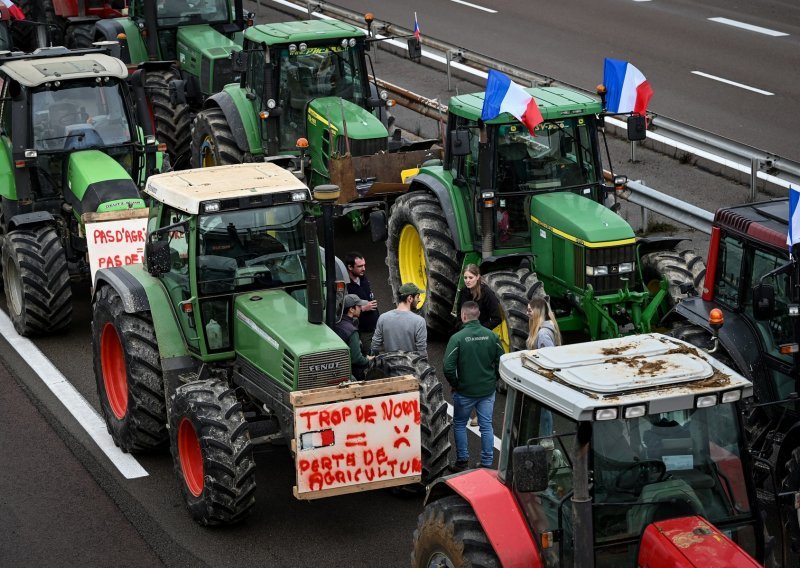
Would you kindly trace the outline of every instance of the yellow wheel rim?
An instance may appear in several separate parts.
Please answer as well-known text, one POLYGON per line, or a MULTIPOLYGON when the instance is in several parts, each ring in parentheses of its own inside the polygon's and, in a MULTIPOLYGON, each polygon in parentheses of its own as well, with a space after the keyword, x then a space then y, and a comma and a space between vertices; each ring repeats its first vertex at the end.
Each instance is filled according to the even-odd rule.
POLYGON ((511 345, 510 347, 511 340, 509 328, 506 317, 505 313, 501 308, 501 312, 502 320, 500 324, 493 329, 493 332, 499 336, 502 345, 505 352, 508 353, 511 351, 511 345))
POLYGON ((401 284, 410 283, 414 284, 423 291, 420 295, 419 308, 423 306, 426 300, 427 280, 426 263, 422 241, 416 228, 412 225, 408 224, 403 227, 400 234, 398 253, 398 261, 401 284))
POLYGON ((214 142, 210 135, 204 136, 204 138, 200 148, 201 162, 202 167, 212 167, 218 165, 214 155, 214 142))

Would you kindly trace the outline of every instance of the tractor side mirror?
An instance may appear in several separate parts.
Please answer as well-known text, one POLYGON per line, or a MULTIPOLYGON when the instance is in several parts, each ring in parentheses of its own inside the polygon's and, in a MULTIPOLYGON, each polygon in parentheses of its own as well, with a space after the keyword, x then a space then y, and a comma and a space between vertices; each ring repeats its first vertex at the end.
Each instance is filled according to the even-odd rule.
POLYGON ((646 139, 646 117, 643 115, 633 115, 628 117, 627 122, 627 137, 629 141, 641 141, 646 139))
POLYGON ((753 312, 756 320, 767 320, 773 318, 775 307, 775 290, 773 285, 761 283, 753 287, 752 292, 753 312))
POLYGON ((514 485, 519 492, 537 492, 545 490, 548 486, 549 480, 549 466, 545 448, 541 445, 526 445, 514 448, 512 457, 513 467, 513 479, 514 485))
POLYGON ((146 268, 151 275, 157 277, 170 271, 171 267, 171 251, 168 241, 154 241, 146 243, 145 248, 146 268))
POLYGON ((453 156, 464 156, 470 154, 469 133, 467 130, 456 130, 451 131, 450 142, 450 151, 453 156))
POLYGON ((375 210, 370 213, 369 220, 371 231, 371 238, 373 243, 381 242, 386 240, 388 236, 387 225, 387 219, 386 212, 382 210, 375 210))
POLYGON ((418 39, 414 38, 410 38, 407 43, 408 51, 408 55, 410 60, 418 63, 421 59, 422 52, 421 43, 418 39))

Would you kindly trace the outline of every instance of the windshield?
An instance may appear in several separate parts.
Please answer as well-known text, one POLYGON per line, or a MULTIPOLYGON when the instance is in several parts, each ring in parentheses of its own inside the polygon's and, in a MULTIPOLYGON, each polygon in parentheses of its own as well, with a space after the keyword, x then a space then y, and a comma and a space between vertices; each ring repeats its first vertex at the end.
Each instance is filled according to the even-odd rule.
POLYGON ((228 5, 226 0, 164 0, 157 3, 158 26, 177 26, 187 24, 207 24, 225 22, 229 22, 228 5))
POLYGON ((285 113, 281 118, 281 148, 294 148, 297 137, 305 132, 305 119, 306 105, 313 99, 323 97, 339 97, 363 107, 366 103, 366 74, 363 67, 363 48, 360 43, 353 47, 344 48, 339 45, 310 47, 303 52, 297 51, 290 52, 288 47, 281 48, 279 55, 279 96, 285 113))
POLYGON ((303 207, 299 204, 287 204, 268 208, 248 209, 200 216, 199 253, 197 259, 198 285, 201 295, 286 286, 305 282, 305 255, 303 225, 303 207))
POLYGON ((57 88, 46 88, 34 92, 32 96, 32 115, 34 148, 41 151, 54 151, 75 150, 119 145, 131 142, 131 130, 120 85, 114 81, 101 82, 97 81, 72 82, 57 88))
POLYGON ((574 187, 598 183, 599 179, 595 164, 588 119, 584 116, 560 121, 548 121, 540 124, 535 130, 535 137, 520 123, 499 125, 496 131, 497 190, 501 192, 511 192, 574 187))

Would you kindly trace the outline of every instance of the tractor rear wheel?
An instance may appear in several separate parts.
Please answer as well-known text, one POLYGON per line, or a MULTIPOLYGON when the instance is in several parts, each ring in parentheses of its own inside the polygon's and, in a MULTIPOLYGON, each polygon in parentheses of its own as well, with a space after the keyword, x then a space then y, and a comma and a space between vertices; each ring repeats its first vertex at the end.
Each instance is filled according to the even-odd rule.
POLYGON ((392 209, 388 225, 387 260, 389 271, 389 281, 394 298, 402 284, 412 282, 424 291, 420 299, 419 312, 425 319, 428 327, 433 331, 444 335, 451 331, 454 320, 452 312, 460 269, 460 260, 450 233, 443 211, 436 197, 428 193, 417 191, 403 195, 397 199, 392 209))
POLYGON ((93 341, 94 369, 99 399, 108 430, 117 446, 126 452, 142 452, 157 449, 164 446, 168 438, 166 426, 167 419, 161 363, 154 327, 149 313, 125 313, 119 293, 110 286, 104 286, 98 290, 93 309, 92 333, 93 341))
MULTIPOLYGON (((785 464, 784 470, 785 474, 781 481, 780 492, 795 492, 800 491, 800 447, 794 448, 785 464)), ((792 551, 796 553, 800 551, 800 510, 794 508, 793 503, 792 506, 785 505, 784 516, 784 541, 790 545, 792 551)))
POLYGON ((367 375, 369 379, 406 375, 413 375, 419 380, 422 465, 422 484, 428 484, 440 476, 448 466, 448 456, 451 448, 449 433, 452 423, 447 413, 447 406, 443 394, 443 387, 436 374, 435 368, 429 364, 426 356, 415 352, 389 352, 377 355, 371 362, 367 375))
POLYGON ((681 284, 690 283, 695 291, 700 295, 702 292, 706 269, 703 259, 692 251, 686 250, 682 251, 658 251, 645 254, 641 257, 642 274, 645 287, 654 293, 658 291, 658 286, 662 278, 666 278, 668 285, 668 295, 670 299, 670 306, 673 306, 688 296, 680 290, 681 284))
MULTIPOLYGON (((50 31, 50 40, 53 46, 64 45, 64 30, 65 20, 56 16, 52 0, 16 0, 15 3, 25 15, 26 20, 36 22, 46 23, 50 31)), ((42 47, 37 44, 37 26, 23 24, 12 26, 12 38, 14 49, 32 53, 37 47, 42 47)))
POLYGON ((238 148, 230 127, 222 110, 217 107, 211 107, 200 112, 197 116, 192 126, 191 155, 191 164, 193 168, 242 163, 244 158, 242 151, 238 148))
POLYGON ((170 92, 170 83, 182 79, 176 70, 170 68, 147 71, 145 77, 145 90, 150 102, 157 137, 160 142, 166 144, 172 165, 175 169, 179 169, 182 165, 188 165, 189 159, 191 132, 191 113, 188 103, 172 103, 170 92))
POLYGON ((449 496, 428 504, 418 518, 418 523, 413 535, 413 549, 411 555, 412 568, 463 567, 482 567, 489 568, 502 566, 471 505, 459 496, 449 496))
POLYGON ((8 309, 15 328, 20 335, 27 336, 43 335, 60 331, 69 326, 72 320, 72 293, 68 268, 64 250, 55 228, 47 225, 10 231, 4 238, 2 255, 3 277, 8 309))
POLYGON ((180 386, 173 398, 173 407, 170 416, 170 439, 175 471, 188 509, 195 521, 204 526, 236 523, 245 518, 250 512, 255 502, 255 464, 249 432, 240 401, 226 382, 213 379, 190 382, 180 386))
POLYGON ((65 39, 66 46, 71 49, 78 49, 91 48, 94 41, 94 34, 95 26, 92 24, 78 24, 68 26, 65 39))

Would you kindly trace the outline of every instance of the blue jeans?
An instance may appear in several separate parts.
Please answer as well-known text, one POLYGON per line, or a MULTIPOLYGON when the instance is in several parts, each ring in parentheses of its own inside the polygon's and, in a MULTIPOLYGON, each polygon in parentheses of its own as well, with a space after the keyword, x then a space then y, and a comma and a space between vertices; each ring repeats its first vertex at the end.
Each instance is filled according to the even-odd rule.
POLYGON ((456 447, 457 461, 469 461, 466 426, 474 407, 476 411, 481 435, 481 465, 491 466, 494 458, 494 438, 492 420, 495 393, 483 398, 473 398, 464 396, 454 391, 453 396, 454 405, 453 428, 456 447))

